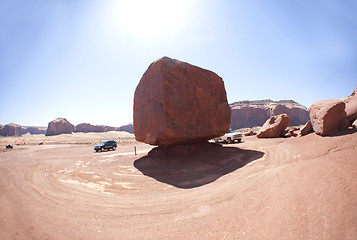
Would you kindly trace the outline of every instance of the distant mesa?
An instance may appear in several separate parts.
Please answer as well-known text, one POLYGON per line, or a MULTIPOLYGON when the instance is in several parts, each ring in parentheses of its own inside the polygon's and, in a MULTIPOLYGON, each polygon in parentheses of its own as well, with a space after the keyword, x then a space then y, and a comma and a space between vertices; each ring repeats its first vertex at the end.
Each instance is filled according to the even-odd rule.
POLYGON ((123 126, 122 126, 118 128, 118 131, 125 131, 133 134, 134 132, 134 128, 133 124, 128 124, 123 126))
POLYGON ((284 113, 288 115, 290 120, 290 126, 296 126, 305 124, 309 119, 309 110, 304 106, 294 101, 290 100, 273 101, 269 99, 267 100, 243 101, 237 102, 230 104, 231 110, 232 108, 231 125, 232 129, 247 128, 258 126, 262 126, 266 121, 266 120, 275 115, 284 114, 284 113))
POLYGON ((50 122, 49 122, 47 130, 45 135, 48 136, 50 136, 62 134, 70 134, 75 131, 75 126, 70 123, 67 119, 63 118, 58 118, 54 120, 50 122))
POLYGON ((38 134, 45 134, 46 132, 46 128, 44 127, 26 127, 22 126, 22 134, 25 134, 30 133, 31 135, 38 134))
POLYGON ((22 129, 20 125, 12 123, 8 124, 7 124, 4 126, 1 125, 0 128, 0 135, 3 136, 22 136, 22 129))
POLYGON ((134 133, 137 141, 153 145, 165 146, 171 144, 203 142, 222 135, 230 128, 231 110, 228 104, 223 80, 214 72, 197 67, 188 63, 166 57, 163 57, 150 65, 142 77, 136 89, 134 97, 134 133))
POLYGON ((80 123, 82 124, 78 124, 75 128, 75 132, 81 132, 85 133, 90 132, 101 132, 116 131, 117 129, 116 127, 112 127, 104 125, 94 125, 87 123, 80 123))

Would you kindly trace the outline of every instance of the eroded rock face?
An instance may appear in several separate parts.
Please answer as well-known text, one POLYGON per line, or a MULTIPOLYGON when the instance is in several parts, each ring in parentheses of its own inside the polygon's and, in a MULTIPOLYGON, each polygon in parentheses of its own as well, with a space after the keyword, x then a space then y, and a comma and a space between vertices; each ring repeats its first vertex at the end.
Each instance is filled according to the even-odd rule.
POLYGON ((122 126, 117 129, 120 131, 125 131, 130 133, 134 133, 134 128, 133 124, 128 124, 123 126, 122 126))
POLYGON ((48 125, 48 127, 45 135, 48 136, 63 134, 69 134, 75 131, 75 129, 74 125, 73 125, 64 118, 58 118, 53 121, 51 121, 48 125))
POLYGON ((356 86, 356 90, 353 91, 351 95, 341 100, 345 103, 345 111, 348 119, 351 124, 357 119, 357 84, 356 86))
POLYGON ((102 132, 115 131, 116 129, 117 128, 103 125, 94 125, 87 123, 80 123, 82 124, 78 124, 75 128, 75 131, 78 132, 85 132, 83 133, 92 132, 102 132))
POLYGON ((12 123, 8 124, 6 124, 1 130, 1 135, 4 136, 22 136, 22 129, 20 125, 12 123))
POLYGON ((268 119, 264 124, 257 134, 258 139, 259 138, 273 138, 283 136, 284 134, 285 129, 289 126, 290 122, 289 116, 286 114, 281 114, 279 115, 273 116, 268 119))
POLYGON ((22 128, 22 134, 26 134, 29 133, 33 135, 34 134, 45 134, 46 132, 46 130, 42 128, 34 127, 25 127, 27 128, 22 128))
POLYGON ((323 136, 335 134, 339 131, 345 130, 348 128, 349 124, 345 110, 345 103, 340 100, 322 100, 313 104, 310 108, 310 118, 313 130, 318 134, 323 136))
POLYGON ((200 142, 206 141, 215 137, 222 136, 230 127, 231 110, 227 102, 226 93, 223 81, 216 73, 183 62, 165 57, 151 64, 141 79, 139 84, 136 89, 134 99, 134 132, 137 141, 159 146, 179 143, 200 142))
POLYGON ((305 124, 309 119, 309 113, 308 109, 304 106, 294 101, 290 100, 273 101, 268 99, 269 100, 243 101, 237 102, 230 104, 232 111, 232 116, 231 121, 232 129, 247 128, 258 126, 262 126, 268 118, 272 116, 281 114, 285 113, 289 116, 290 120, 290 125, 295 126, 305 124))

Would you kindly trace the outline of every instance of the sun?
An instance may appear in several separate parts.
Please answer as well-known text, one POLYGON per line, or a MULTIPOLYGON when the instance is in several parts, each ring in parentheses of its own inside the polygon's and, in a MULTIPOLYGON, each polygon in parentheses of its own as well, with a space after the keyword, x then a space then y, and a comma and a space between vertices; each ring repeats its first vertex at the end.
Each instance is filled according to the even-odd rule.
POLYGON ((151 39, 178 29, 185 21, 188 0, 174 0, 176 1, 168 0, 123 0, 118 4, 117 11, 120 24, 130 33, 138 37, 145 39, 151 39))

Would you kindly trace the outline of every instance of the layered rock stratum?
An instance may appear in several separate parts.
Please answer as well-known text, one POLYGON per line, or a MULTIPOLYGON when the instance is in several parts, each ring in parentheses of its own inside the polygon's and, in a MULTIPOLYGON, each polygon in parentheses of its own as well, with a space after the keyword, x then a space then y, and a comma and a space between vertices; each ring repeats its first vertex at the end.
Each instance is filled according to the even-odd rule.
POLYGON ((286 113, 289 117, 291 126, 296 126, 305 124, 309 119, 309 110, 304 106, 292 100, 288 100, 274 101, 267 99, 268 100, 241 101, 230 104, 231 110, 232 108, 231 125, 232 129, 247 128, 257 126, 261 126, 272 116, 286 113))

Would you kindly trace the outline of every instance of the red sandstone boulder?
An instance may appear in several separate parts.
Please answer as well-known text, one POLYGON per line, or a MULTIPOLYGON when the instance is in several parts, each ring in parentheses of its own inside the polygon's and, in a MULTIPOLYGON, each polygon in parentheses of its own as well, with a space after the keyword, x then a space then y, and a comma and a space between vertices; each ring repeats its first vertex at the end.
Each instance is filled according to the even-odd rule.
POLYGON ((297 135, 302 136, 303 136, 311 132, 313 132, 312 123, 311 125, 311 120, 309 120, 300 130, 299 134, 297 135))
POLYGON ((20 125, 12 123, 8 124, 7 124, 2 128, 1 133, 2 136, 22 136, 22 129, 20 125))
POLYGON ((289 126, 290 122, 290 120, 287 114, 281 114, 279 115, 273 116, 268 119, 264 124, 257 134, 258 139, 259 138, 271 138, 283 136, 284 134, 285 129, 289 126))
POLYGON ((357 119, 357 84, 356 86, 356 90, 352 92, 353 93, 349 96, 341 100, 345 103, 345 111, 347 115, 347 117, 350 123, 353 123, 354 120, 357 119))
POLYGON ((149 67, 142 77, 136 89, 134 99, 134 131, 137 142, 138 141, 153 145, 167 145, 179 143, 202 142, 222 135, 229 130, 230 126, 231 110, 228 104, 223 80, 215 73, 184 62, 165 57, 153 63, 149 67))
POLYGON ((64 118, 58 118, 48 124, 48 127, 45 135, 48 136, 63 134, 70 134, 75 131, 75 129, 74 125, 73 125, 64 118))
POLYGON ((345 110, 345 103, 340 100, 322 100, 313 104, 310 109, 310 118, 313 130, 318 134, 323 136, 335 134, 339 131, 346 130, 349 126, 349 122, 345 110))

